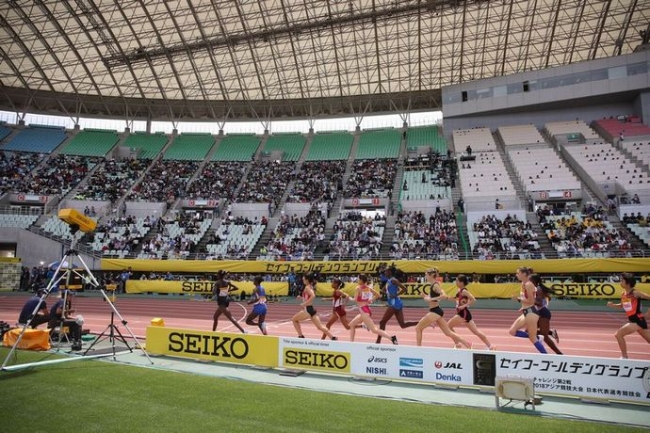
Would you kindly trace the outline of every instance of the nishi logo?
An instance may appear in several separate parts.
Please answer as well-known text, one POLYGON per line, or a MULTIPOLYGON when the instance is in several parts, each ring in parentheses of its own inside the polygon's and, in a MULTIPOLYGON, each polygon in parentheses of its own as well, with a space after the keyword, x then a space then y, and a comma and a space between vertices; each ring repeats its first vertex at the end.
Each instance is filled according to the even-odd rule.
POLYGON ((400 357, 399 362, 400 367, 419 368, 423 368, 423 359, 421 358, 404 358, 400 357))
POLYGON ((388 373, 386 368, 382 368, 369 366, 366 366, 366 372, 367 374, 376 375, 387 375, 388 373))
POLYGON ((460 370, 463 368, 462 367, 461 363, 458 363, 448 362, 444 364, 440 361, 435 361, 434 366, 437 370, 442 368, 447 369, 455 369, 460 370))
POLYGON ((373 355, 368 358, 368 363, 385 364, 389 363, 387 358, 377 357, 376 357, 373 355))
POLYGON ((423 377, 423 372, 418 370, 400 369, 400 377, 405 378, 409 378, 422 379, 423 377))

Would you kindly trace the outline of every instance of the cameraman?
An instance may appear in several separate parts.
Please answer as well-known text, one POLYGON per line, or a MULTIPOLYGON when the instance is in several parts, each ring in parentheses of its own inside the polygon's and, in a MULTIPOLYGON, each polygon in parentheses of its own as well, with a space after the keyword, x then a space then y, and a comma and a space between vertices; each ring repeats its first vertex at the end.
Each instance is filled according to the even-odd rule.
POLYGON ((74 297, 74 293, 70 291, 62 291, 59 299, 55 304, 50 313, 49 324, 48 323, 49 328, 53 329, 58 326, 64 327, 68 327, 72 344, 71 350, 78 351, 82 349, 81 334, 81 326, 78 322, 76 317, 72 317, 71 314, 75 311, 72 307, 72 298, 74 297))
POLYGON ((39 289, 36 294, 27 300, 22 309, 18 321, 19 324, 27 324, 39 303, 40 302, 39 309, 33 317, 30 324, 31 328, 35 329, 40 325, 49 321, 49 313, 45 301, 41 302, 41 298, 45 291, 44 289, 39 289))

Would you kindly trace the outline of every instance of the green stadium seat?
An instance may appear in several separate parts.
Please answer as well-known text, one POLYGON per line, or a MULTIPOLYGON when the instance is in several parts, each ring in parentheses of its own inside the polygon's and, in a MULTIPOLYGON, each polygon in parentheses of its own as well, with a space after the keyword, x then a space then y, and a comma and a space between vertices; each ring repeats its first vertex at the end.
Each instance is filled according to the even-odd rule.
POLYGON ((154 159, 160 152, 168 141, 168 137, 164 134, 157 133, 155 134, 149 134, 140 132, 136 132, 128 136, 124 143, 124 147, 140 149, 141 151, 137 158, 144 159, 154 159))
POLYGON ((448 147, 446 140, 440 133, 438 126, 424 126, 426 127, 409 128, 407 132, 407 145, 409 149, 417 150, 418 147, 423 146, 429 146, 435 151, 446 156, 448 147))
POLYGON ((305 137, 301 134, 295 133, 293 134, 277 134, 268 137, 264 148, 264 152, 272 153, 273 152, 279 151, 283 152, 282 161, 297 161, 300 157, 305 145, 306 141, 305 137))
POLYGON ((190 134, 182 134, 176 137, 171 145, 165 153, 163 160, 172 160, 199 161, 204 160, 206 156, 214 144, 216 139, 211 134, 207 133, 202 134, 196 133, 192 133, 190 134))
POLYGON ((229 135, 222 139, 216 151, 212 157, 212 161, 241 161, 246 162, 251 161, 260 144, 260 138, 252 134, 240 135, 236 134, 234 135, 229 135))
POLYGON ((344 133, 328 133, 316 134, 313 138, 306 161, 343 160, 347 160, 350 156, 350 153, 354 137, 345 131, 344 133))
POLYGON ((362 159, 386 159, 397 158, 399 155, 401 140, 401 135, 400 131, 393 129, 379 130, 365 131, 360 135, 356 158, 357 160, 362 159))
POLYGON ((116 131, 112 131, 91 129, 85 129, 77 134, 65 147, 60 154, 67 155, 103 157, 118 143, 119 139, 116 131))

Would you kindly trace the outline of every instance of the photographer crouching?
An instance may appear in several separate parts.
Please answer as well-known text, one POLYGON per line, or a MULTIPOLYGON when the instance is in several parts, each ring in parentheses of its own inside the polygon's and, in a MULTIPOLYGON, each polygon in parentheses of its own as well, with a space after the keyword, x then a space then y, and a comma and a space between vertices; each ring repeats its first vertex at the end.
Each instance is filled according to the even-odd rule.
POLYGON ((81 339, 83 319, 79 316, 74 317, 70 315, 76 311, 72 307, 72 300, 74 297, 74 292, 70 291, 62 291, 60 297, 51 309, 50 313, 49 328, 53 329, 58 326, 69 328, 69 335, 72 343, 71 350, 78 351, 82 349, 82 344, 81 339))

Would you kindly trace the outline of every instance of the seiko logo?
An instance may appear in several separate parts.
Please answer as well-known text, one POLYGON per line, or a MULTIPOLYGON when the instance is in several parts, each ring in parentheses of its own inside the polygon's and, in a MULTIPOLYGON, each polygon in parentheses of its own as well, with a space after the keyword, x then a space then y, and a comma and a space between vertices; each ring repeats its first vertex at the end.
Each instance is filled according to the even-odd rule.
POLYGON ((203 281, 201 282, 183 282, 181 288, 182 292, 199 293, 212 293, 214 283, 209 281, 203 281))
POLYGON ((457 382, 461 382, 461 377, 453 374, 449 375, 438 373, 436 373, 436 380, 440 380, 457 382))
POLYGON ((435 368, 438 369, 444 368, 445 369, 457 369, 461 371, 462 367, 460 363, 456 363, 448 362, 447 363, 443 365, 444 364, 440 361, 436 361, 434 364, 435 368))
POLYGON ((179 352, 205 355, 223 358, 228 358, 243 359, 248 355, 249 349, 248 343, 242 338, 235 338, 209 335, 175 332, 169 333, 169 345, 168 347, 171 352, 179 352))
POLYGON ((386 358, 377 357, 373 356, 370 356, 368 359, 368 363, 375 363, 384 364, 388 363, 388 359, 386 358))
POLYGON ((330 370, 349 371, 349 356, 346 354, 335 352, 313 351, 289 349, 285 349, 284 356, 284 364, 287 365, 316 368, 319 369, 330 370))

